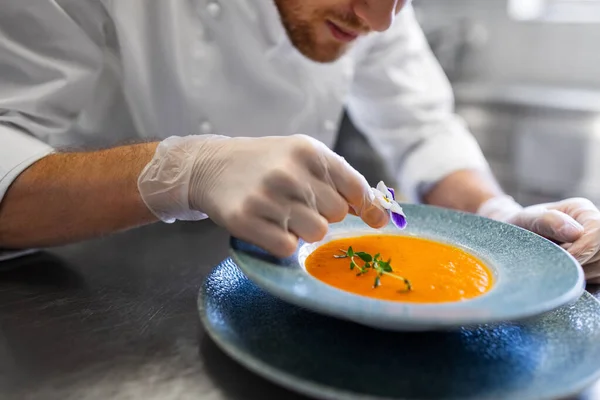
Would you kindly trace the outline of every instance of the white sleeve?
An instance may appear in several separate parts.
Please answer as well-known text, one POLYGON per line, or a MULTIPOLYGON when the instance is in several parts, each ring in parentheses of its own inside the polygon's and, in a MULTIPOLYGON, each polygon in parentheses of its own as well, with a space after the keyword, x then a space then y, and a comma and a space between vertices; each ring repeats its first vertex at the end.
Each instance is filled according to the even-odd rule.
POLYGON ((30 165, 53 151, 47 143, 52 135, 59 135, 69 130, 85 102, 91 98, 96 77, 101 68, 102 54, 98 47, 67 12, 54 1, 26 0, 10 0, 2 3, 0 15, 0 202, 13 181, 30 165))
POLYGON ((392 167, 400 185, 400 191, 411 201, 420 203, 423 194, 437 182, 453 172, 463 169, 490 170, 478 144, 463 122, 454 112, 454 101, 451 87, 441 67, 435 58, 415 17, 413 7, 406 7, 397 17, 392 27, 386 32, 374 37, 357 65, 354 81, 347 106, 351 119, 392 167))

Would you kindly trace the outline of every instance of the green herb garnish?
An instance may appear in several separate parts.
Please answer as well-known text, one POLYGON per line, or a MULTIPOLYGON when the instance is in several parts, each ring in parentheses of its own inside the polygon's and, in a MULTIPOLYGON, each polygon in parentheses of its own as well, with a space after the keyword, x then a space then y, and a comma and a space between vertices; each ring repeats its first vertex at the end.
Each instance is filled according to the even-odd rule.
POLYGON ((364 252, 355 252, 351 246, 346 250, 340 250, 342 254, 340 255, 334 255, 335 258, 350 258, 350 270, 358 270, 357 277, 365 274, 371 269, 375 271, 376 275, 374 281, 374 288, 381 286, 381 277, 385 275, 401 280, 405 283, 407 289, 399 292, 409 292, 412 288, 410 281, 407 279, 398 275, 394 274, 391 265, 391 259, 384 261, 379 253, 378 253, 373 256, 371 254, 364 252), (362 266, 357 263, 357 259, 363 262, 362 266))

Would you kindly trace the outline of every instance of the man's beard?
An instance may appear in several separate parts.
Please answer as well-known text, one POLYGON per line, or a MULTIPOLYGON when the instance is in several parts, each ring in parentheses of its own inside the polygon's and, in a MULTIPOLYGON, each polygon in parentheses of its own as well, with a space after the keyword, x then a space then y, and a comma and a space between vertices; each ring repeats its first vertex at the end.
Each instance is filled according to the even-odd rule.
POLYGON ((347 50, 349 45, 332 39, 328 40, 319 40, 316 30, 319 23, 325 25, 327 18, 337 23, 342 23, 344 27, 354 30, 360 33, 367 33, 368 29, 361 22, 356 15, 344 15, 328 10, 319 10, 312 13, 308 19, 302 19, 303 12, 302 5, 302 0, 275 0, 282 22, 293 45, 306 57, 316 62, 327 63, 335 61, 341 57, 347 50))

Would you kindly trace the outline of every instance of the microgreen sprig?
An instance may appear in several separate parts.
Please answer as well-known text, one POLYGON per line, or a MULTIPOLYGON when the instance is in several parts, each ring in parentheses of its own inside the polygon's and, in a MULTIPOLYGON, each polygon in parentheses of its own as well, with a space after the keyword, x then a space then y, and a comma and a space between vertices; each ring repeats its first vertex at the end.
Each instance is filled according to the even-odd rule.
POLYGON ((381 277, 385 275, 401 280, 405 283, 406 289, 401 292, 406 292, 412 290, 412 286, 409 280, 401 276, 394 274, 391 265, 391 259, 384 261, 379 253, 372 256, 371 254, 364 252, 355 252, 351 246, 346 250, 340 249, 341 255, 334 255, 335 258, 350 258, 350 269, 353 270, 358 269, 357 277, 365 274, 372 268, 376 273, 374 280, 374 288, 381 286, 381 277), (363 263, 362 266, 358 264, 356 258, 360 259, 363 263))

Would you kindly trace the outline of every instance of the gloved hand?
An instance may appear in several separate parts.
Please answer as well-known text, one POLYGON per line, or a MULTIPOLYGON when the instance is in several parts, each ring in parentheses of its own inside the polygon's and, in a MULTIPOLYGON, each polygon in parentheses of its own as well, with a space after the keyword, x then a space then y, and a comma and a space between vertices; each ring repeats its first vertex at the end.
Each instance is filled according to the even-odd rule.
POLYGON ((372 227, 380 228, 389 222, 388 212, 375 202, 366 179, 339 156, 315 139, 301 135, 286 137, 238 138, 208 135, 203 136, 171 137, 160 143, 153 159, 142 172, 138 180, 139 193, 148 207, 161 221, 170 222, 177 220, 199 220, 208 216, 235 236, 261 247, 276 256, 285 257, 293 254, 300 238, 308 242, 320 241, 327 232, 328 223, 341 221, 350 210, 372 227))
POLYGON ((578 260, 584 268, 586 279, 589 283, 600 283, 600 211, 591 201, 581 198, 574 198, 552 203, 541 204, 523 208, 508 196, 504 196, 491 199, 484 203, 478 210, 478 214, 490 218, 513 224, 531 231, 558 243, 578 260))

